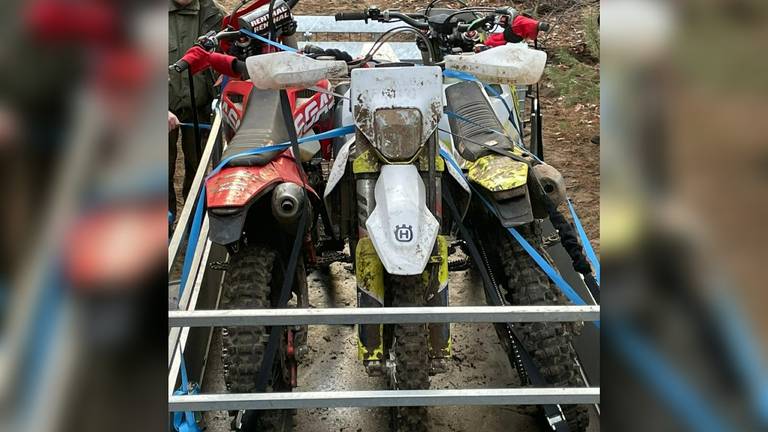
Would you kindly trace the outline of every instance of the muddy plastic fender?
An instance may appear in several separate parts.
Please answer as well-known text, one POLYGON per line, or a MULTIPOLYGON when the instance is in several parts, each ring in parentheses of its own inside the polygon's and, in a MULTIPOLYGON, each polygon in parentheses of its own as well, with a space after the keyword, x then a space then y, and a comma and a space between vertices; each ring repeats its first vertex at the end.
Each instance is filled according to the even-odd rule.
POLYGON ((446 68, 469 73, 473 75, 481 81, 491 83, 515 85, 528 85, 537 83, 541 79, 547 58, 546 52, 530 48, 526 43, 512 43, 492 48, 475 54, 449 55, 445 57, 446 68))
POLYGON ((430 258, 439 231, 439 223, 427 208, 425 186, 416 166, 410 164, 406 165, 383 165, 375 187, 375 197, 376 205, 366 222, 366 228, 378 255, 388 273, 396 275, 418 275, 423 272, 430 258))
POLYGON ((301 54, 290 52, 279 52, 253 56, 246 59, 246 65, 251 81, 257 88, 267 90, 283 89, 291 87, 311 87, 318 81, 325 79, 342 78, 347 75, 347 64, 343 61, 316 60, 301 54))

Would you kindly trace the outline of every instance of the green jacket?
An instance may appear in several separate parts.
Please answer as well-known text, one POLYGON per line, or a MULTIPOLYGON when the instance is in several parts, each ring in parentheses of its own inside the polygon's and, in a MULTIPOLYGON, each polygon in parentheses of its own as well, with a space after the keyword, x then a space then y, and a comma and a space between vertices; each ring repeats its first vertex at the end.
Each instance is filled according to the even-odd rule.
MULTIPOLYGON (((175 63, 192 47, 199 37, 212 30, 220 30, 224 13, 215 0, 193 0, 187 7, 181 7, 173 0, 169 0, 169 64, 175 63)), ((184 72, 180 74, 170 70, 169 91, 169 110, 178 113, 179 109, 191 107, 188 73, 184 72)), ((214 97, 214 73, 208 70, 195 75, 195 102, 198 107, 209 105, 214 97)))

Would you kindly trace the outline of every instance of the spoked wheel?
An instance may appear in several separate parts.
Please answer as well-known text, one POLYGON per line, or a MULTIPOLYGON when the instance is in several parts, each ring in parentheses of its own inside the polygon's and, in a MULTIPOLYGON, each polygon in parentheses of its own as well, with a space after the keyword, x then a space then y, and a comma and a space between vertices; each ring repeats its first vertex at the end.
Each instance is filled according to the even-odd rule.
MULTIPOLYGON (((395 368, 394 373, 390 375, 390 386, 396 390, 410 390, 429 389, 429 361, 428 330, 426 324, 395 324, 393 330, 391 351, 395 361, 395 368)), ((423 306, 424 287, 421 276, 389 276, 389 284, 392 294, 392 307, 404 307, 423 306)), ((429 421, 426 407, 394 407, 391 412, 392 416, 393 430, 399 432, 425 432, 429 430, 429 421)))
MULTIPOLYGON (((521 341, 539 368, 543 376, 551 385, 566 387, 583 387, 584 383, 577 365, 577 355, 572 345, 573 323, 536 322, 516 324, 521 341)), ((568 304, 568 301, 529 255, 513 238, 505 233, 496 237, 501 239, 499 245, 500 258, 505 278, 504 290, 507 303, 514 305, 545 305, 568 304)), ((589 414, 586 405, 561 405, 562 409, 571 432, 584 432, 589 424, 589 414)), ((552 262, 544 248, 540 227, 537 221, 517 228, 521 235, 543 256, 552 262)))
MULTIPOLYGON (((247 246, 232 257, 224 281, 221 305, 221 309, 264 309, 271 308, 281 289, 282 274, 277 264, 278 256, 274 250, 259 246, 247 246)), ((270 332, 263 326, 221 328, 222 342, 222 356, 225 382, 228 390, 234 393, 247 393, 256 391, 256 382, 267 347, 270 332)), ((247 411, 242 417, 242 431, 251 432, 289 432, 293 430, 295 410, 267 410, 263 411, 247 411)), ((291 391, 287 365, 287 338, 282 334, 273 364, 271 377, 266 391, 285 392, 291 391)))

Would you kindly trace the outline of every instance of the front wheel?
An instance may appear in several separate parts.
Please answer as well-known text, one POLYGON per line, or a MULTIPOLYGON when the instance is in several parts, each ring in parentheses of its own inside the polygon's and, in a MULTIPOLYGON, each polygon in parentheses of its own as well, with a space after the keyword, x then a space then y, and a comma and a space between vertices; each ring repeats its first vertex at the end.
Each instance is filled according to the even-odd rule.
MULTIPOLYGON (((429 357, 428 330, 426 324, 395 324, 393 328, 393 334, 391 351, 395 362, 395 370, 390 376, 390 386, 396 390, 414 390, 429 389, 429 357)), ((392 307, 412 307, 424 305, 424 287, 422 277, 418 276, 389 276, 389 288, 392 293, 392 307)), ((426 407, 394 407, 392 410, 393 430, 400 432, 425 432, 429 430, 429 421, 426 407)))

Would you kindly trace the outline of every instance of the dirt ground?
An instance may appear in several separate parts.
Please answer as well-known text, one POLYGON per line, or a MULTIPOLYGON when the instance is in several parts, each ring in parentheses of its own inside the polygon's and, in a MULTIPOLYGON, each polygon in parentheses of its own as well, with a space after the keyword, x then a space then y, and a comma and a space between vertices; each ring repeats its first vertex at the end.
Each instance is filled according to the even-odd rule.
MULTIPOLYGON (((385 377, 369 378, 357 358, 356 333, 354 326, 312 326, 309 331, 310 355, 299 367, 297 391, 356 390, 381 390, 389 388, 385 377)), ((447 373, 431 378, 431 389, 485 388, 519 387, 519 380, 500 345, 491 324, 452 324, 453 354, 447 373)), ((436 407, 428 408, 433 432, 535 432, 551 430, 530 413, 530 408, 506 406, 470 406, 466 407, 436 407)), ((387 408, 339 408, 326 409, 298 410, 296 432, 389 432, 389 415, 387 408)), ((356 300, 355 280, 350 266, 335 262, 328 271, 314 271, 309 277, 311 307, 354 307, 356 300)), ((450 304, 455 305, 483 305, 484 300, 479 277, 470 270, 450 273, 450 304)), ((221 349, 220 333, 216 331, 202 393, 224 393, 220 356, 216 355, 221 349)), ((206 416, 207 430, 211 432, 228 432, 230 421, 226 412, 207 412, 206 416)), ((599 431, 598 420, 593 416, 589 431, 599 431)))

